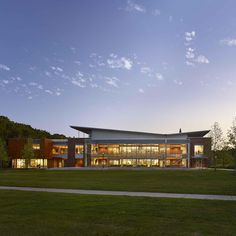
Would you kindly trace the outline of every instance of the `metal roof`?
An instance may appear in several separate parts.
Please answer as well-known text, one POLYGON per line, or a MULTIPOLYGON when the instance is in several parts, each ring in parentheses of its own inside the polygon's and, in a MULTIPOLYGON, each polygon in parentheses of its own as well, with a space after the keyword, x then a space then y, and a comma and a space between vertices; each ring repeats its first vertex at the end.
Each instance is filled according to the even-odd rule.
POLYGON ((138 134, 145 134, 162 135, 170 136, 175 135, 187 135, 189 137, 204 137, 208 132, 209 134, 210 130, 194 131, 189 132, 173 133, 167 134, 153 133, 147 132, 135 131, 121 130, 111 129, 101 128, 89 127, 73 126, 69 126, 72 128, 76 130, 90 135, 92 132, 92 130, 105 131, 122 132, 138 134))

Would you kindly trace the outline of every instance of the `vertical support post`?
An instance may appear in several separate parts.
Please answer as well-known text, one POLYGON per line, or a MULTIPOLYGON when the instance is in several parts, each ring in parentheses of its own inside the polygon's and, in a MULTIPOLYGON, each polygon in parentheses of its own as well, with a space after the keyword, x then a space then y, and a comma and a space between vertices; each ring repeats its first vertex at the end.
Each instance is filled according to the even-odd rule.
POLYGON ((165 155, 163 163, 164 161, 164 168, 166 165, 167 151, 167 136, 165 139, 165 155))
POLYGON ((189 142, 187 145, 187 164, 188 162, 187 167, 190 168, 190 139, 189 142))
POLYGON ((87 148, 87 144, 85 139, 84 141, 84 166, 87 167, 88 165, 88 161, 87 148))

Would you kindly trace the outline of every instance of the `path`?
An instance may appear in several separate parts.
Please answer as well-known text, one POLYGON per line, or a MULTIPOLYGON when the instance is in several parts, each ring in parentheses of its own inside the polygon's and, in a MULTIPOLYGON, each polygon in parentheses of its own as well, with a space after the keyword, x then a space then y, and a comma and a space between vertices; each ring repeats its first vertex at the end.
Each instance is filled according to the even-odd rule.
POLYGON ((117 191, 112 191, 96 190, 92 190, 70 189, 66 189, 46 188, 24 187, 1 186, 0 186, 0 190, 16 190, 25 191, 42 192, 63 193, 83 194, 96 195, 102 195, 123 196, 143 197, 162 198, 174 198, 189 199, 193 199, 214 200, 221 200, 232 201, 236 201, 236 196, 222 195, 216 195, 194 194, 185 194, 169 193, 147 192, 139 192, 117 191))

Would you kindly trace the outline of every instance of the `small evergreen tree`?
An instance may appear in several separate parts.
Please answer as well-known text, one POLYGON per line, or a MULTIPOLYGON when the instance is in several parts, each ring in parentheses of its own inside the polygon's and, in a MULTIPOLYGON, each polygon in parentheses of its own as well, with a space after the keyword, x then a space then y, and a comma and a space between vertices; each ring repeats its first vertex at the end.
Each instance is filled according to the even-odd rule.
POLYGON ((6 167, 8 162, 8 156, 5 143, 0 137, 0 160, 1 164, 0 162, 0 167, 6 167))
POLYGON ((25 144, 21 154, 22 155, 22 159, 25 159, 25 167, 28 168, 30 163, 30 160, 34 158, 33 142, 33 141, 30 137, 27 141, 27 143, 25 144))

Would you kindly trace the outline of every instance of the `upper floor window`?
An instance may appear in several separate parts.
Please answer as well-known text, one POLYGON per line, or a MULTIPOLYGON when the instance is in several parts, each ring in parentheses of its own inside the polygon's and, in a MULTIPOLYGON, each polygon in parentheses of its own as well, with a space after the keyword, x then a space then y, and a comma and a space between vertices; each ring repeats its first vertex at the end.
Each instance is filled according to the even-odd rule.
POLYGON ((194 155, 196 156, 205 154, 204 153, 204 146, 202 145, 194 145, 194 155))

